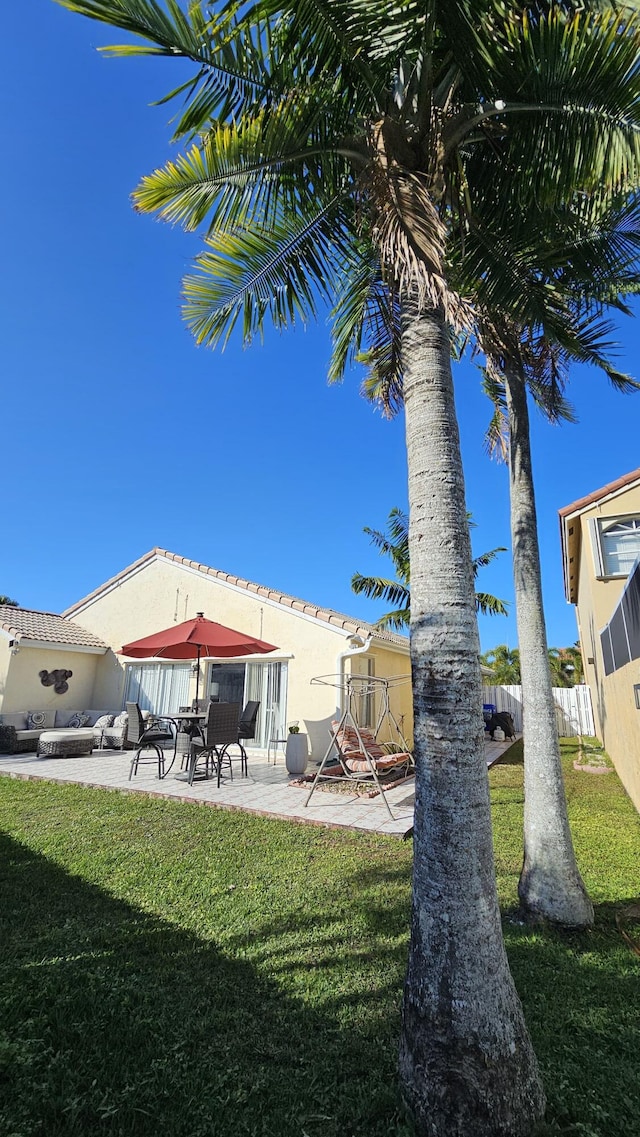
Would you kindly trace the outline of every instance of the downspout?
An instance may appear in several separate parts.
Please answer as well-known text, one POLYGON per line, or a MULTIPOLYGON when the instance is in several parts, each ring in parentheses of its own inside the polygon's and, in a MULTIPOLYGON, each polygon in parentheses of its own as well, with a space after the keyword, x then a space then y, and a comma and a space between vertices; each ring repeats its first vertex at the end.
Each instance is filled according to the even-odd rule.
POLYGON ((338 709, 340 716, 344 711, 344 691, 345 661, 350 658, 358 654, 364 654, 369 650, 372 638, 370 634, 365 640, 360 636, 354 635, 349 638, 350 645, 356 645, 350 647, 338 654, 337 659, 337 672, 339 679, 339 704, 338 709))

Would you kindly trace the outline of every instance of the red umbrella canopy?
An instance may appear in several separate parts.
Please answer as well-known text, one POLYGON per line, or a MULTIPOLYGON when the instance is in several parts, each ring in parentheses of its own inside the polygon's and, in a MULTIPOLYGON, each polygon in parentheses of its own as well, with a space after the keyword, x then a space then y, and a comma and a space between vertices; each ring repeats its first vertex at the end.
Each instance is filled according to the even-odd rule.
POLYGON ((120 652, 124 655, 137 658, 158 657, 173 659, 199 658, 203 656, 222 657, 235 657, 258 653, 267 653, 278 649, 273 645, 205 618, 199 613, 195 618, 123 646, 120 652))

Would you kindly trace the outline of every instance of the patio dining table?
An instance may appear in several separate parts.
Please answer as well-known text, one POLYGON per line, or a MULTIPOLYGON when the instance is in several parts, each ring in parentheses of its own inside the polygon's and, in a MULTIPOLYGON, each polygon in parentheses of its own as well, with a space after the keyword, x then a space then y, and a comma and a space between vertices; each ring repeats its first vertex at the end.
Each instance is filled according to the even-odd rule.
MULTIPOLYGON (((174 722, 178 735, 181 734, 188 736, 190 742, 192 738, 200 733, 200 728, 207 716, 206 711, 185 711, 179 710, 163 716, 164 718, 174 722)), ((187 781, 189 772, 182 770, 175 773, 174 777, 178 780, 187 781)), ((182 752, 183 756, 190 754, 188 749, 182 752)), ((205 775, 198 774, 198 779, 203 778, 205 775)))

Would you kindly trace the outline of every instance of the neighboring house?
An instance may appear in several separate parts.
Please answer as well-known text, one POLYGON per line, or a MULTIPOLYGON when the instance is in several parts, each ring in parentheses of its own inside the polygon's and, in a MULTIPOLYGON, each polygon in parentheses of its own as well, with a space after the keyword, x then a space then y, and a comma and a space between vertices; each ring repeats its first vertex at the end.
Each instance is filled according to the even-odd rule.
POLYGON ((640 810, 640 560, 640 472, 639 468, 559 511, 566 598, 576 607, 585 678, 592 691, 596 731, 612 759, 623 783, 634 803, 640 810))
MULTIPOLYGON (((0 711, 72 707, 120 708, 130 698, 160 714, 190 703, 195 694, 195 666, 192 661, 160 659, 128 660, 119 654, 121 646, 204 612, 205 617, 277 645, 277 650, 267 655, 221 660, 203 660, 199 691, 205 698, 212 693, 224 701, 261 700, 256 745, 265 749, 271 736, 282 733, 288 723, 297 720, 301 731, 307 731, 313 758, 319 759, 327 746, 329 724, 341 707, 341 693, 335 684, 311 684, 312 678, 349 673, 382 677, 405 675, 407 680, 391 689, 391 706, 409 740, 412 735, 409 641, 405 636, 376 630, 374 626, 156 548, 57 617, 13 608, 0 610, 0 623, 6 634, 0 638, 0 711), (52 687, 42 687, 37 673, 42 669, 65 668, 74 671, 66 695, 56 695, 52 687), (35 622, 32 635, 28 620, 35 622)), ((377 709, 375 699, 363 697, 359 709, 361 718, 373 725, 377 709)))

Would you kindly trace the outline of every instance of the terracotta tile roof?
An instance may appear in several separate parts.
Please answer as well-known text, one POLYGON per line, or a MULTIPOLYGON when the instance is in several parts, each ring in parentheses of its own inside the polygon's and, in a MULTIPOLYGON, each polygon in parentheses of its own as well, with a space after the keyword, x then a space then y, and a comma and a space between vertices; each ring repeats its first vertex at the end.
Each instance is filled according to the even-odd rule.
POLYGON ((366 637, 373 636, 378 641, 407 649, 409 645, 409 638, 396 633, 378 630, 370 623, 358 620, 336 611, 313 604, 281 592, 222 571, 156 547, 148 553, 84 598, 66 610, 64 616, 69 616, 111 587, 155 557, 161 557, 193 569, 213 578, 227 583, 337 627, 352 634, 366 637))
POLYGON ((563 518, 577 511, 579 511, 616 492, 626 487, 632 483, 640 480, 640 468, 629 473, 584 497, 559 510, 559 517, 563 518))
POLYGON ((0 627, 12 637, 21 640, 31 640, 44 643, 102 648, 106 650, 106 645, 97 636, 71 621, 55 614, 3 605, 0 605, 0 627))

